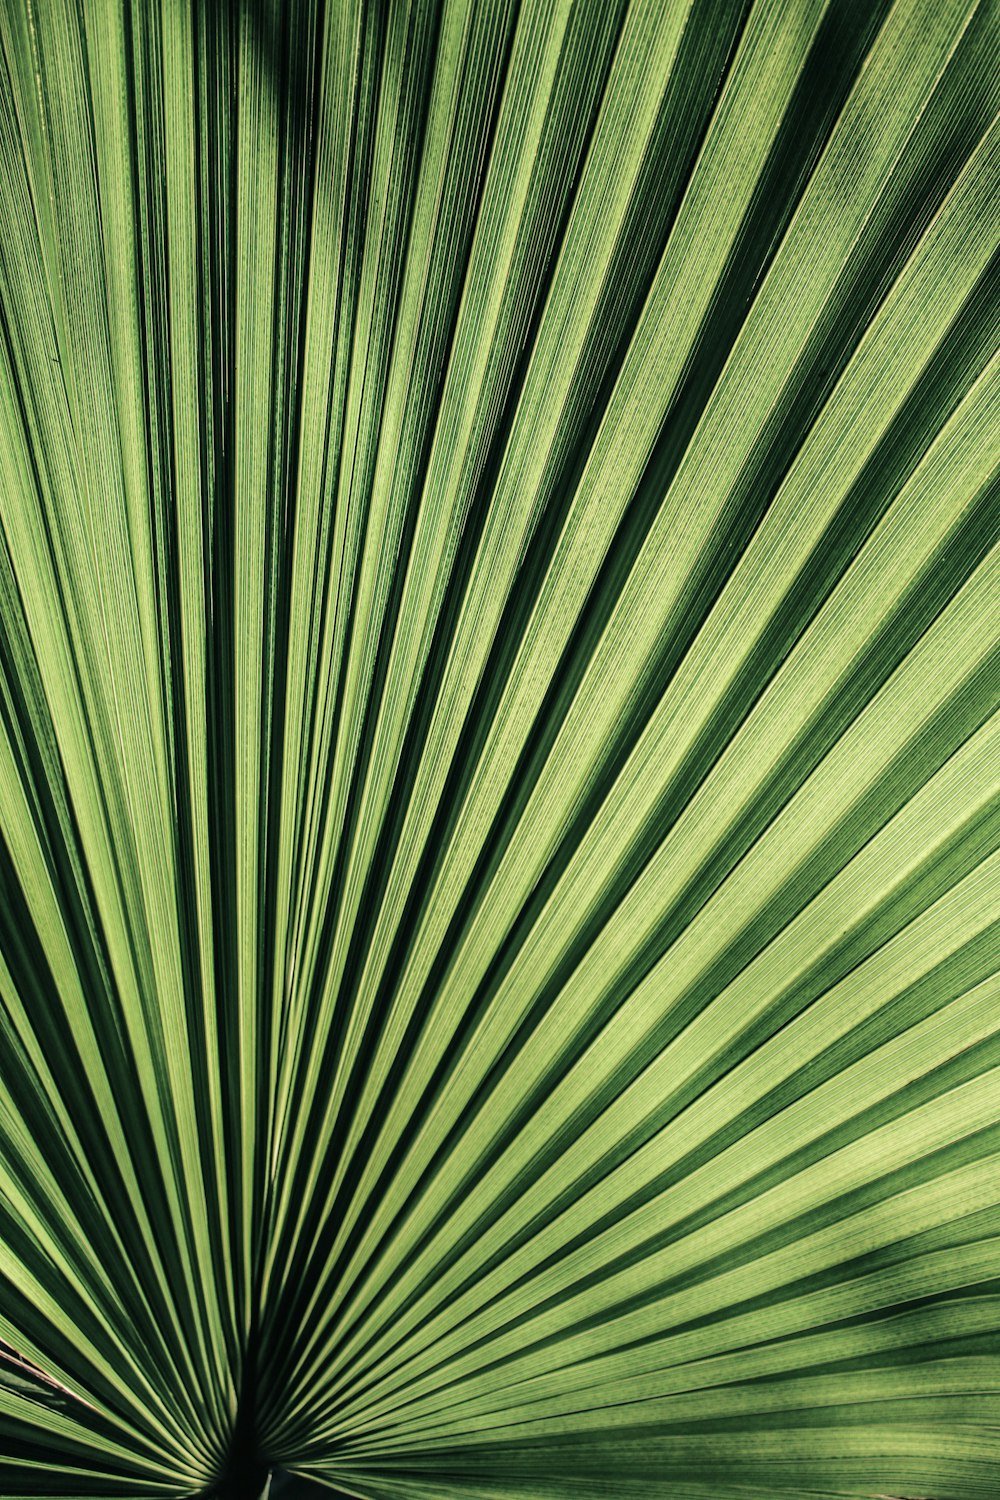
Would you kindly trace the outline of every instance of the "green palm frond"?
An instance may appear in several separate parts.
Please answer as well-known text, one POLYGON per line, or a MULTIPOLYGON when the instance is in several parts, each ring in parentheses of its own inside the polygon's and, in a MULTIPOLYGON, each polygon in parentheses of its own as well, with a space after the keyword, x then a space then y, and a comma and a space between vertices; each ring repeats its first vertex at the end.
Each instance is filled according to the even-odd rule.
POLYGON ((1000 1470, 1000 547, 1000 85, 998 0, 5 0, 0 9, 0 1496, 308 1495, 310 1480, 363 1500, 762 1500, 850 1495, 995 1500, 1000 1470))

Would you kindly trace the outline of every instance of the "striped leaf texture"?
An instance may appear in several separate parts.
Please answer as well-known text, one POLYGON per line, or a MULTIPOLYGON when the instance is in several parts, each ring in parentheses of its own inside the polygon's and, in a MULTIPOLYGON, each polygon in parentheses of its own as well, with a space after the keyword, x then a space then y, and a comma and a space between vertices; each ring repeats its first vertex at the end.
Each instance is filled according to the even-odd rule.
POLYGON ((0 1495, 359 1497, 363 1500, 803 1500, 842 1496, 994 1500, 1000 1491, 1000 354, 1000 0, 4 0, 0 7, 0 1495))

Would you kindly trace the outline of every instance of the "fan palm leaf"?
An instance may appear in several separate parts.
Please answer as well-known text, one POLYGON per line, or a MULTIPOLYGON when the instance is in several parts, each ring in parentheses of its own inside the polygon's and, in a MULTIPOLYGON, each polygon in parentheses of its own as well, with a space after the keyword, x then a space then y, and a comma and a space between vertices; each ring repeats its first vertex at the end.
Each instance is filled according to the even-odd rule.
POLYGON ((991 1500, 1000 1470, 1000 720, 998 706, 1000 9, 989 0, 12 0, 0 12, 0 1465, 4 1497, 306 1494, 313 1482, 368 1500, 903 1496, 991 1500))

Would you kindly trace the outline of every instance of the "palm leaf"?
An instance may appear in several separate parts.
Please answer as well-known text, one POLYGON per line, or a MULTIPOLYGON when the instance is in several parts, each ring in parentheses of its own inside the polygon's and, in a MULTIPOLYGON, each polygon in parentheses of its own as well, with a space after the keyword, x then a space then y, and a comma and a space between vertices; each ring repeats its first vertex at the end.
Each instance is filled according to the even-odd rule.
POLYGON ((990 1500, 1000 1459, 1000 984, 997 961, 998 793, 998 12, 995 0, 245 0, 9 0, 0 17, 0 1484, 4 1496, 307 1495, 309 1480, 365 1500, 907 1496, 990 1500))

